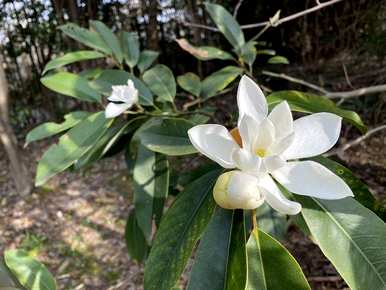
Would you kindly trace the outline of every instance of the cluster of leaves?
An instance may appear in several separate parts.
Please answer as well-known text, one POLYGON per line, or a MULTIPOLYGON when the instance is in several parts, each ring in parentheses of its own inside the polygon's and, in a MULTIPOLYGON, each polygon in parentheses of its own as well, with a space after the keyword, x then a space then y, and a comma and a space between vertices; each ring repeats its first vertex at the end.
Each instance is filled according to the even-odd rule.
MULTIPOLYGON (((61 133, 59 141, 47 150, 40 161, 37 169, 36 184, 41 185, 53 176, 69 168, 83 168, 102 158, 124 151, 133 184, 135 209, 129 213, 126 228, 126 240, 130 256, 139 261, 146 261, 144 283, 146 290, 157 289, 169 290, 176 285, 196 245, 200 241, 187 289, 311 289, 296 261, 280 243, 288 223, 286 217, 276 213, 266 206, 259 208, 257 213, 259 228, 251 226, 251 211, 217 209, 212 196, 212 188, 222 169, 210 164, 178 174, 178 178, 174 181, 168 156, 181 156, 196 153, 186 133, 194 125, 208 122, 211 111, 205 106, 179 110, 175 102, 178 96, 177 85, 194 96, 199 104, 221 92, 242 73, 250 73, 258 52, 255 40, 246 41, 238 23, 222 6, 207 3, 206 8, 214 23, 233 47, 233 52, 228 52, 209 46, 195 47, 183 39, 178 40, 181 47, 201 60, 219 59, 237 63, 225 67, 201 80, 196 74, 190 72, 175 79, 171 69, 161 64, 153 65, 159 53, 148 50, 141 51, 136 33, 122 32, 115 34, 101 22, 91 21, 89 30, 70 24, 60 27, 64 34, 95 50, 68 53, 48 63, 41 82, 53 91, 88 102, 103 104, 103 98, 111 93, 112 86, 126 84, 128 79, 132 80, 139 93, 139 105, 137 110, 117 119, 106 119, 103 112, 70 112, 62 123, 44 123, 29 133, 27 143, 61 133), (107 57, 114 65, 114 69, 95 68, 75 74, 62 69, 69 63, 107 57), (179 194, 170 208, 164 213, 168 193, 179 194)), ((386 226, 380 218, 385 218, 385 213, 363 183, 344 167, 328 159, 320 157, 320 162, 343 178, 352 189, 356 197, 337 201, 327 201, 287 194, 304 205, 303 214, 292 221, 314 239, 352 289, 386 289, 386 248, 382 243, 386 236, 386 226)), ((331 112, 340 116, 363 132, 367 129, 357 113, 339 108, 335 103, 323 97, 295 91, 274 92, 267 97, 270 107, 286 99, 293 110, 305 113, 331 112)))

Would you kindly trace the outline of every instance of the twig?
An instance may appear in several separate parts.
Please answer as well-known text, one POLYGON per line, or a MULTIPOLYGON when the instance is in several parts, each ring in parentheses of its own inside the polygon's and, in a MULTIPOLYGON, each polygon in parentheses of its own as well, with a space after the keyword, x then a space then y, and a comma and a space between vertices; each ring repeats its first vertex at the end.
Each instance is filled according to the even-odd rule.
POLYGON ((342 280, 342 278, 338 276, 327 276, 325 277, 321 276, 318 276, 314 277, 309 277, 308 280, 310 282, 320 283, 325 282, 337 282, 341 280, 342 280))
POLYGON ((233 12, 233 17, 236 18, 239 10, 244 0, 239 0, 236 6, 235 7, 234 14, 233 12))
POLYGON ((348 74, 347 69, 344 63, 342 63, 342 66, 345 78, 348 85, 352 88, 354 88, 352 84, 348 74))
POLYGON ((283 73, 276 73, 269 71, 262 70, 262 74, 273 77, 287 80, 291 82, 300 84, 322 93, 325 96, 332 99, 338 98, 342 99, 346 99, 354 97, 357 97, 368 94, 386 91, 386 84, 378 85, 367 87, 362 88, 350 91, 336 92, 332 92, 328 91, 321 87, 303 80, 301 79, 290 76, 283 73))
POLYGON ((365 134, 341 146, 341 147, 331 151, 324 155, 328 157, 329 156, 337 155, 340 157, 342 156, 345 151, 354 146, 357 145, 374 134, 382 130, 386 129, 386 124, 377 127, 370 130, 365 134))

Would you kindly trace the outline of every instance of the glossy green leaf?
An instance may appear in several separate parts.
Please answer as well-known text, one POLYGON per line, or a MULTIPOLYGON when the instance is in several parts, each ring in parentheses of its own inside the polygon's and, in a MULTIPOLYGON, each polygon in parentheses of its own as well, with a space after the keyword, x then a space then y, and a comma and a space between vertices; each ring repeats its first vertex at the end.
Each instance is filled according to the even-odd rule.
POLYGON ((269 95, 267 98, 270 108, 274 107, 281 102, 285 100, 288 102, 292 110, 307 113, 328 112, 333 113, 340 116, 357 127, 360 131, 364 133, 367 129, 363 122, 358 114, 353 111, 345 110, 340 108, 332 101, 327 98, 322 96, 318 96, 310 93, 305 93, 297 91, 278 91, 280 92, 275 92, 269 95))
POLYGON ((133 172, 134 204, 135 205, 138 224, 150 244, 153 220, 154 216, 158 224, 161 218, 163 209, 164 201, 167 197, 169 184, 169 167, 168 162, 165 156, 149 150, 139 143, 137 146, 137 152, 133 172))
POLYGON ((212 196, 212 188, 217 178, 221 174, 222 168, 209 172, 190 184, 179 196, 164 216, 161 223, 148 259, 145 266, 144 283, 145 290, 168 290, 174 286, 182 273, 189 258, 196 244, 210 220, 215 207, 215 203, 212 196))
POLYGON ((83 111, 76 111, 69 113, 64 116, 64 121, 61 123, 47 122, 40 125, 36 127, 29 132, 26 137, 26 144, 46 138, 62 132, 67 130, 73 127, 77 124, 82 120, 89 116, 91 113, 83 111))
POLYGON ((175 156, 191 154, 197 152, 190 142, 187 132, 195 124, 183 119, 171 118, 152 118, 141 127, 136 134, 136 138, 146 147, 150 150, 167 155, 175 156))
POLYGON ((99 76, 103 71, 103 69, 98 67, 96 68, 94 68, 86 69, 80 72, 79 75, 89 80, 92 80, 99 76))
POLYGON ((59 143, 51 146, 44 154, 38 164, 35 182, 37 187, 44 184, 47 180, 71 166, 77 160, 90 150, 107 129, 111 123, 111 120, 107 120, 104 115, 104 112, 100 112, 93 114, 79 123, 65 134, 60 137, 59 143))
POLYGON ((231 43, 234 48, 239 48, 243 46, 245 42, 244 35, 238 23, 233 17, 225 8, 220 5, 207 2, 205 2, 205 7, 207 11, 216 25, 218 29, 222 32, 226 39, 231 43))
POLYGON ((285 248, 285 247, 272 237, 258 229, 252 230, 252 232, 247 244, 248 264, 248 281, 246 289, 251 290, 311 290, 311 289, 299 265, 294 258, 285 248))
POLYGON ((4 256, 5 262, 7 266, 15 276, 20 283, 20 284, 30 290, 56 290, 57 288, 55 279, 43 264, 29 256, 27 252, 20 250, 8 250, 10 251, 5 251, 4 256))
POLYGON ((260 229, 269 234, 278 240, 284 240, 287 229, 288 224, 286 216, 273 209, 266 203, 256 209, 257 222, 260 229))
POLYGON ((78 51, 67 53, 64 55, 56 58, 48 62, 45 67, 43 71, 44 75, 47 71, 61 67, 75 62, 94 59, 105 57, 105 55, 96 51, 84 50, 82 51, 78 51))
POLYGON ((257 51, 255 46, 257 42, 253 41, 249 41, 242 46, 240 50, 241 53, 240 54, 241 58, 250 66, 252 66, 255 61, 257 55, 257 51))
POLYGON ((324 254, 331 262, 352 290, 373 289, 386 289, 386 249, 385 245, 386 235, 386 224, 373 213, 354 199, 350 197, 338 200, 323 200, 295 195, 295 199, 303 205, 302 214, 311 232, 314 239, 324 254))
POLYGON ((110 49, 112 52, 116 60, 120 63, 122 63, 123 57, 122 49, 119 42, 118 38, 116 36, 109 27, 106 26, 103 22, 95 20, 91 21, 90 22, 90 26, 98 33, 101 38, 110 49))
POLYGON ((285 57, 283 56, 274 56, 270 58, 269 58, 267 62, 270 64, 289 64, 289 60, 285 57))
POLYGON ((134 76, 134 75, 122 70, 103 70, 92 84, 95 89, 107 95, 111 93, 113 85, 126 85, 128 80, 129 79, 133 81, 135 87, 139 93, 139 103, 142 105, 153 105, 153 95, 147 86, 139 79, 134 76))
POLYGON ((107 54, 111 54, 111 50, 102 39, 97 32, 85 29, 73 23, 69 23, 59 27, 60 30, 68 36, 81 43, 87 46, 103 52, 107 54))
POLYGON ((378 215, 382 220, 386 221, 386 209, 373 195, 369 190, 368 186, 355 176, 354 173, 344 166, 328 158, 322 156, 318 156, 311 159, 323 165, 333 172, 345 181, 349 186, 353 192, 356 200, 369 209, 378 215))
POLYGON ((134 68, 137 64, 139 59, 140 53, 140 46, 139 41, 138 34, 133 32, 121 32, 120 39, 122 47, 124 58, 126 62, 129 67, 134 68))
POLYGON ((99 102, 101 98, 100 94, 95 90, 91 87, 87 79, 82 77, 79 75, 67 72, 59 72, 54 74, 48 75, 42 78, 41 79, 42 84, 53 91, 64 95, 73 97, 79 99, 83 101, 95 102, 99 102))
POLYGON ((140 54, 139 60, 137 65, 141 73, 142 73, 150 67, 158 57, 159 56, 159 52, 150 50, 143 50, 140 54))
POLYGON ((140 262, 144 261, 146 258, 148 253, 149 247, 147 243, 146 239, 141 229, 138 224, 137 218, 134 210, 130 212, 130 213, 127 219, 125 230, 125 236, 126 244, 128 251, 130 257, 140 262))
POLYGON ((258 55, 269 55, 273 56, 276 55, 276 51, 271 49, 261 49, 256 51, 258 55))
POLYGON ((200 79, 196 74, 189 72, 185 74, 177 77, 177 82, 181 88, 190 93, 194 96, 198 97, 200 95, 201 87, 201 83, 200 79))
POLYGON ((176 94, 176 83, 172 72, 167 66, 158 64, 152 68, 146 71, 143 75, 143 79, 153 93, 158 96, 158 101, 169 102, 173 102, 176 94))
POLYGON ((227 60, 232 60, 234 59, 231 54, 228 53, 222 50, 215 47, 207 46, 193 46, 193 45, 189 43, 187 39, 182 38, 176 40, 180 47, 198 59, 204 61, 216 59, 227 60))
POLYGON ((241 68, 233 66, 228 66, 224 68, 217 71, 206 78, 202 82, 201 92, 201 96, 205 99, 215 96, 216 94, 224 89, 231 83, 241 74, 243 70, 241 68))
POLYGON ((17 284, 19 284, 14 276, 11 271, 7 267, 4 262, 3 257, 0 257, 0 290, 23 290, 22 286, 17 284))

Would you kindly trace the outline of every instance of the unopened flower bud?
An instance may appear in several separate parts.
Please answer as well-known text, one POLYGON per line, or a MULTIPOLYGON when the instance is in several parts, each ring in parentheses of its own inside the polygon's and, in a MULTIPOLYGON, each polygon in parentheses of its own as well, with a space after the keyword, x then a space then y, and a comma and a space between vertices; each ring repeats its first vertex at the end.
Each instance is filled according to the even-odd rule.
POLYGON ((251 175, 236 170, 222 174, 217 180, 213 190, 213 195, 216 202, 220 207, 227 209, 254 209, 260 206, 264 201, 264 197, 260 192, 258 186, 259 180, 255 177, 251 175))

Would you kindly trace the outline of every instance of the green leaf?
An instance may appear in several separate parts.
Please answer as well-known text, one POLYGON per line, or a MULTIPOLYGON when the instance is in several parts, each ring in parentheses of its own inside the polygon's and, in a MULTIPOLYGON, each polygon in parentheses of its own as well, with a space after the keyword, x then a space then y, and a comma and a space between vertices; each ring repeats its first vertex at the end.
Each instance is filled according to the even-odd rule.
POLYGON ((48 62, 45 67, 42 74, 45 74, 47 71, 61 67, 75 62, 94 59, 105 57, 105 55, 96 51, 85 50, 81 51, 78 51, 67 53, 64 55, 56 58, 48 62))
POLYGON ((269 58, 267 62, 270 64, 289 64, 289 60, 285 57, 283 56, 274 56, 270 58, 269 58))
POLYGON ((121 32, 120 39, 124 56, 124 58, 127 64, 130 68, 134 68, 137 64, 139 60, 140 54, 140 46, 139 41, 138 34, 133 32, 121 32))
POLYGON ((180 86, 182 88, 188 92, 189 92, 194 96, 198 97, 200 95, 201 87, 201 83, 200 79, 196 74, 189 72, 185 74, 177 77, 177 82, 180 86))
POLYGON ((210 220, 215 207, 215 203, 212 196, 212 187, 218 177, 221 173, 223 169, 219 169, 209 172, 190 184, 179 196, 163 218, 159 229, 156 235, 154 243, 145 266, 144 283, 145 290, 168 290, 174 286, 184 269, 193 249, 210 220))
POLYGON ((103 23, 99 21, 93 20, 95 21, 90 21, 90 26, 98 33, 101 38, 110 49, 112 52, 116 60, 120 63, 122 63, 123 57, 123 55, 121 47, 118 39, 116 36, 109 27, 108 27, 103 23))
POLYGON ((158 64, 152 68, 146 71, 143 75, 143 79, 153 93, 158 96, 158 101, 169 102, 173 102, 174 98, 176 94, 176 83, 172 72, 167 66, 158 64))
POLYGON ((94 114, 93 114, 79 123, 65 134, 60 137, 58 144, 54 144, 45 152, 38 165, 37 169, 35 182, 37 187, 44 184, 48 179, 70 167, 73 163, 89 151, 108 128, 112 121, 105 119, 104 112, 99 112, 94 114))
POLYGON ((224 68, 217 71, 209 76, 203 80, 201 90, 201 96, 205 99, 212 97, 227 87, 231 83, 241 74, 243 70, 241 68, 233 66, 228 66, 224 68))
POLYGON ((62 132, 67 130, 73 127, 77 124, 82 120, 89 116, 91 113, 83 111, 76 111, 69 113, 64 116, 64 122, 60 123, 48 122, 42 124, 36 127, 29 132, 26 137, 26 144, 46 138, 62 132))
POLYGON ((299 265, 294 258, 285 248, 285 247, 269 235, 258 229, 254 229, 252 232, 247 244, 248 262, 248 283, 246 289, 249 290, 311 290, 311 289, 299 265))
POLYGON ((41 79, 42 84, 48 88, 56 92, 64 95, 73 97, 83 101, 94 102, 100 102, 101 97, 100 94, 91 87, 87 79, 75 74, 67 72, 60 72, 53 74, 49 75, 42 78, 41 79))
POLYGON ((217 208, 217 209, 200 242, 195 262, 193 266, 191 275, 187 289, 191 290, 212 289, 210 290, 240 289, 244 289, 246 284, 247 265, 245 244, 246 242, 243 211, 239 210, 234 211, 217 208))
POLYGON ((98 34, 97 32, 88 30, 84 28, 80 27, 76 24, 72 23, 68 23, 59 27, 60 30, 68 36, 81 43, 87 46, 103 52, 107 54, 111 54, 111 49, 106 44, 103 40, 98 34))
POLYGON ((21 286, 19 288, 19 286, 16 279, 9 269, 7 267, 4 262, 3 257, 0 257, 0 290, 23 290, 21 286))
POLYGON ((262 50, 258 50, 256 51, 258 55, 269 55, 273 56, 276 55, 276 51, 271 49, 260 49, 262 50))
POLYGON ((150 67, 158 57, 159 56, 159 52, 150 50, 143 50, 140 55, 137 65, 141 73, 142 73, 150 67))
POLYGON ((139 93, 139 103, 142 105, 153 105, 153 95, 146 85, 139 79, 134 76, 134 75, 122 70, 103 70, 94 82, 92 82, 94 88, 103 93, 107 95, 111 94, 113 84, 114 85, 126 85, 128 80, 129 79, 133 81, 135 87, 139 93))
POLYGON ((226 39, 231 43, 234 48, 239 48, 243 46, 245 42, 244 35, 238 23, 228 11, 223 7, 221 5, 205 2, 205 7, 207 11, 216 25, 218 29, 222 32, 226 39))
POLYGON ((288 224, 286 219, 286 215, 284 215, 271 208, 267 203, 265 203, 256 209, 257 222, 260 229, 269 234, 275 238, 279 240, 284 240, 287 229, 288 224))
POLYGON ((332 160, 322 156, 318 156, 311 159, 321 164, 326 167, 333 172, 338 176, 343 179, 353 192, 356 200, 361 203, 361 204, 375 213, 383 220, 386 221, 386 209, 373 195, 369 190, 367 185, 354 175, 352 171, 340 164, 332 160))
POLYGON ((194 46, 188 42, 188 40, 184 38, 181 38, 176 40, 180 47, 198 59, 204 61, 216 59, 227 60, 234 60, 234 59, 231 54, 228 53, 222 50, 215 47, 207 46, 194 46))
POLYGON ((29 256, 27 252, 20 250, 9 250, 4 253, 5 262, 7 266, 12 272, 16 277, 20 284, 30 290, 53 290, 57 289, 56 282, 54 278, 44 265, 38 261, 29 256))
POLYGON ((169 180, 169 165, 165 156, 149 150, 140 144, 137 144, 137 154, 133 171, 134 202, 138 224, 143 232, 145 237, 148 241, 150 243, 152 231, 153 217, 154 216, 158 225, 162 215, 164 202, 168 194, 169 180))
POLYGON ((257 53, 256 46, 255 48, 256 42, 254 41, 249 41, 242 46, 240 50, 241 50, 241 58, 250 66, 252 66, 255 61, 257 53))
POLYGON ((144 261, 146 259, 149 249, 146 239, 141 229, 138 225, 138 222, 136 217, 135 210, 130 212, 130 213, 127 219, 125 230, 125 236, 126 244, 128 251, 130 257, 140 262, 144 261))
POLYGON ((291 110, 307 113, 328 112, 333 113, 342 117, 347 121, 351 123, 359 129, 363 134, 367 129, 363 122, 358 114, 352 111, 342 109, 337 106, 334 102, 327 98, 322 96, 318 96, 310 93, 305 93, 297 91, 278 91, 280 92, 275 92, 269 95, 267 98, 268 103, 271 108, 275 106, 281 102, 285 100, 290 104, 291 110))
POLYGON ((314 239, 324 254, 332 263, 352 290, 373 289, 386 289, 386 249, 385 245, 386 235, 386 224, 373 213, 367 209, 354 199, 350 197, 338 200, 323 200, 295 195, 295 199, 303 205, 302 214, 311 232, 314 239))
POLYGON ((191 154, 197 152, 190 142, 187 132, 194 124, 184 119, 170 118, 153 118, 148 121, 137 131, 136 136, 141 143, 150 150, 167 155, 175 156, 191 154))

